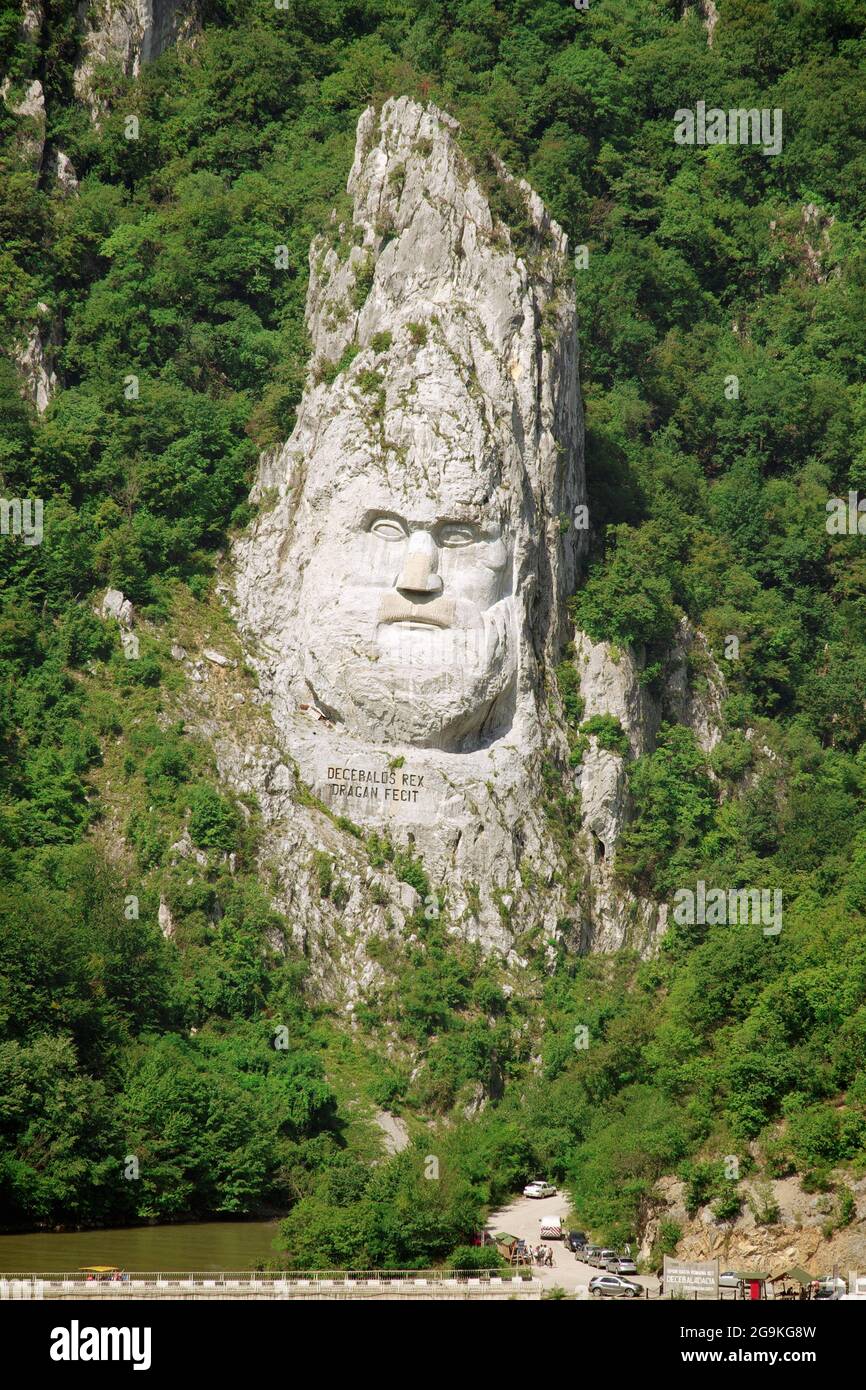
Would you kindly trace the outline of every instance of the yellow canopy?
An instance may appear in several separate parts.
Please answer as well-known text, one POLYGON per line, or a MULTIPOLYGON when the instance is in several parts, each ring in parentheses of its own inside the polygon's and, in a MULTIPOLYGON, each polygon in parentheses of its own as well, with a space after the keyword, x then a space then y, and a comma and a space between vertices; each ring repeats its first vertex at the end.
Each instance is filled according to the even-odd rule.
POLYGON ((119 1272, 119 1267, 113 1266, 94 1266, 90 1267, 79 1267, 79 1272, 102 1273, 106 1273, 119 1272))

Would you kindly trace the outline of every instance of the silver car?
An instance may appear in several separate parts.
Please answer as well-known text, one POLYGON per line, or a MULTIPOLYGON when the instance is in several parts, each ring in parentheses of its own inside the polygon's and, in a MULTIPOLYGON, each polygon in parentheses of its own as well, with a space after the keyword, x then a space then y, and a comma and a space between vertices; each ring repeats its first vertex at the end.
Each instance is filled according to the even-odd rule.
POLYGON ((594 1297, 619 1297, 632 1298, 639 1297, 643 1291, 640 1285, 616 1275, 610 1274, 595 1276, 589 1283, 589 1292, 594 1297))
POLYGON ((555 1186, 542 1180, 534 1180, 525 1186, 523 1190, 523 1196, 527 1198, 545 1198, 557 1195, 557 1190, 555 1186))
POLYGON ((622 1275, 637 1274, 637 1268, 635 1263, 630 1257, 620 1256, 612 1259, 608 1260, 605 1267, 608 1272, 613 1274, 622 1275))

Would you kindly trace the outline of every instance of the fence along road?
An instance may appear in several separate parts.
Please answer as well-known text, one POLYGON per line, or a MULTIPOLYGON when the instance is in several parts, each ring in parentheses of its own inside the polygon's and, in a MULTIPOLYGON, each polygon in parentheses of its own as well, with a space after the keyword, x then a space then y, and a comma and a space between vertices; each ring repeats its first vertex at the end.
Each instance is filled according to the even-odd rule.
POLYGON ((91 1299, 97 1301, 168 1299, 316 1300, 331 1299, 539 1300, 544 1286, 539 1279, 477 1272, 411 1270, 399 1271, 211 1272, 127 1272, 121 1280, 92 1280, 83 1273, 9 1273, 0 1277, 0 1300, 70 1300, 91 1299))

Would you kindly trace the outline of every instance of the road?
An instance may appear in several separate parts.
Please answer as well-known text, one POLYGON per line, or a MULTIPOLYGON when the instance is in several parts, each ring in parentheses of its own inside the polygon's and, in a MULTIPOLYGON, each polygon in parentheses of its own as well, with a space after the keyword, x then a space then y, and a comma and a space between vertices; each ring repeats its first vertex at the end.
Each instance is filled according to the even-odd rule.
MULTIPOLYGON (((581 1293, 586 1297, 590 1279, 602 1272, 580 1261, 558 1240, 540 1241, 540 1217, 554 1213, 560 1214, 564 1221, 569 1209, 568 1197, 563 1194, 551 1198, 533 1199, 520 1197, 490 1215, 486 1229, 493 1235, 503 1231, 526 1240, 533 1248, 541 1242, 553 1249, 554 1264, 552 1268, 533 1267, 533 1273, 547 1288, 560 1287, 571 1293, 581 1293)), ((651 1298, 655 1296, 658 1282, 651 1276, 636 1275, 629 1278, 649 1289, 651 1298)))

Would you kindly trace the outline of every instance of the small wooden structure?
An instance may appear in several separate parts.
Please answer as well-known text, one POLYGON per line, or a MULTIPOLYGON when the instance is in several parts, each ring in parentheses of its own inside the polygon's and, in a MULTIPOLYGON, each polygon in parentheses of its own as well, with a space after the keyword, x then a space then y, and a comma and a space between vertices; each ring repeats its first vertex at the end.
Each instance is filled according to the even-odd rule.
POLYGON ((770 1282, 773 1286, 773 1297, 779 1299, 808 1299, 810 1295, 810 1289, 814 1277, 800 1267, 794 1267, 772 1278, 770 1282))
POLYGON ((513 1266, 531 1265, 531 1254, 527 1248, 521 1249, 522 1242, 520 1238, 503 1232, 497 1233, 494 1237, 498 1253, 513 1266))
POLYGON ((743 1298, 754 1301, 767 1299, 766 1284, 771 1281, 769 1275, 761 1272, 743 1271, 737 1271, 736 1276, 740 1282, 743 1298))

